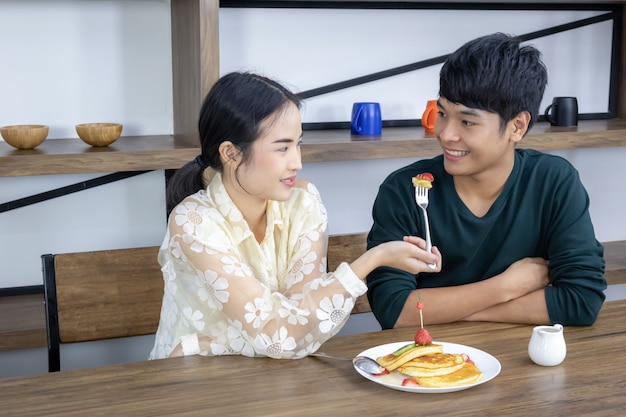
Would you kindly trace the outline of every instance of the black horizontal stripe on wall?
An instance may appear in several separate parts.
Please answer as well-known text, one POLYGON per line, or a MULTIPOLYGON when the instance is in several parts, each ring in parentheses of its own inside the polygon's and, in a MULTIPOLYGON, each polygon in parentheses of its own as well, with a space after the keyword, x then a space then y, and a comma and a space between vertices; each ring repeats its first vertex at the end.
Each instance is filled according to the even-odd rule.
POLYGON ((0 213, 9 211, 67 195, 77 192, 122 180, 146 173, 152 171, 132 171, 130 172, 120 172, 114 173, 51 190, 15 200, 0 204, 0 213))
MULTIPOLYGON (((312 89, 303 91, 297 94, 302 99, 306 99, 352 87, 395 76, 443 63, 450 54, 446 54, 440 56, 381 71, 354 78, 312 89)), ((618 13, 612 12, 580 20, 525 34, 519 36, 523 41, 527 41, 544 37, 613 19, 620 16, 618 13)), ((615 60, 613 56, 612 60, 615 60)))
POLYGON ((225 8, 284 8, 307 9, 409 9, 442 10, 534 10, 542 11, 583 10, 598 10, 602 11, 615 9, 616 5, 590 2, 586 4, 566 3, 529 3, 495 2, 491 3, 471 2, 400 1, 336 1, 328 0, 324 1, 314 0, 220 0, 220 7, 225 8))

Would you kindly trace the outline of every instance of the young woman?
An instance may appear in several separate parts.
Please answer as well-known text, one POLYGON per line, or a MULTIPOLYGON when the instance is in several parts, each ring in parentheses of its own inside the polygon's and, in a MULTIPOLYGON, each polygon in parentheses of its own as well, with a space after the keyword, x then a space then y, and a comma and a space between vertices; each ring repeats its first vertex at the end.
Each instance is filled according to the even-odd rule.
POLYGON ((327 228, 326 212, 315 186, 295 177, 302 167, 300 151, 302 132, 298 97, 273 80, 252 73, 231 73, 219 79, 208 94, 201 109, 199 124, 201 154, 178 171, 167 186, 169 226, 158 257, 164 274, 165 288, 160 322, 151 358, 198 354, 212 355, 235 354, 281 358, 299 358, 317 350, 322 343, 338 332, 345 323, 358 296, 366 292, 365 277, 374 268, 385 265, 415 273, 426 269, 426 263, 438 262, 439 256, 425 253, 423 239, 410 237, 380 245, 364 254, 351 264, 342 263, 335 272, 326 272, 327 228))

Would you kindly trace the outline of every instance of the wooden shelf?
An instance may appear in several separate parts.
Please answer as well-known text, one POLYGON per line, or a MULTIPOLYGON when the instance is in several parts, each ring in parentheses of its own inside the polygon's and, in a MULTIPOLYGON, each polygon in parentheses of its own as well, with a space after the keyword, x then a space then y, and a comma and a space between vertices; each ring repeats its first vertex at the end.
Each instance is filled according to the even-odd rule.
MULTIPOLYGON (((175 141, 173 135, 122 137, 111 146, 100 148, 90 147, 78 139, 49 139, 33 150, 17 150, 4 143, 0 143, 0 176, 32 176, 37 175, 177 169, 195 157, 199 152, 198 148, 175 141)), ((348 130, 305 131, 302 155, 303 163, 397 158, 430 157, 440 153, 440 147, 432 134, 425 134, 421 127, 385 128, 380 137, 364 137, 352 136, 348 130)), ((547 151, 565 149, 615 147, 626 146, 626 120, 621 119, 581 121, 577 127, 567 128, 553 127, 546 123, 537 124, 522 141, 520 147, 547 151)))
POLYGON ((32 295, 21 295, 0 297, 0 352, 9 350, 24 349, 43 347, 47 346, 47 341, 45 311, 44 299, 43 294, 36 294, 32 295))
POLYGON ((172 135, 150 136, 121 137, 111 145, 106 147, 92 147, 86 144, 79 139, 49 139, 33 150, 17 150, 4 143, 0 143, 0 176, 26 176, 104 172, 136 171, 180 168, 186 162, 194 158, 198 153, 198 149, 189 145, 177 144, 172 135))
MULTIPOLYGON (((426 134, 422 128, 411 127, 407 128, 384 128, 381 136, 377 138, 371 137, 361 139, 350 134, 349 130, 305 131, 302 152, 303 162, 319 162, 395 158, 430 157, 441 153, 440 146, 432 134, 426 134)), ((523 148, 531 148, 544 151, 579 148, 590 148, 626 146, 626 120, 618 119, 604 120, 580 121, 578 126, 569 128, 553 127, 546 123, 538 123, 518 145, 523 148)))

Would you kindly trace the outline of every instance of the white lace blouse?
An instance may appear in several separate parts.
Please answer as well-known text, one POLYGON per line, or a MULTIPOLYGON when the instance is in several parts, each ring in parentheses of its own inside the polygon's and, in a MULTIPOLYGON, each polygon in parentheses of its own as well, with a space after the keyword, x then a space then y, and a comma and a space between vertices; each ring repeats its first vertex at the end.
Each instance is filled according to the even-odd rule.
POLYGON ((347 263, 342 263, 335 272, 326 273, 327 217, 317 189, 310 183, 304 188, 294 188, 291 198, 284 202, 269 201, 267 208, 267 227, 264 240, 259 244, 239 211, 224 188, 220 174, 216 174, 207 188, 185 199, 173 210, 158 257, 164 276, 164 293, 160 322, 150 359, 167 357, 180 342, 184 354, 266 356, 276 358, 299 358, 317 350, 321 344, 339 331, 348 318, 356 298, 366 292, 367 287, 353 272, 347 263), (210 346, 208 350, 201 351, 200 340, 203 347, 210 346))

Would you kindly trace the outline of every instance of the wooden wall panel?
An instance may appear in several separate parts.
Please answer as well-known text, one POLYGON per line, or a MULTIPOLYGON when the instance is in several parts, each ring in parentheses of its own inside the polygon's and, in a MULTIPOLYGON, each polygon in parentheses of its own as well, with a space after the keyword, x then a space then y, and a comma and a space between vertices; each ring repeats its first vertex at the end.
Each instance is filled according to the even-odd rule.
POLYGON ((219 0, 171 0, 172 38, 173 104, 174 114, 174 134, 176 143, 195 146, 199 146, 199 139, 197 129, 198 116, 202 101, 212 85, 219 76, 219 0))

